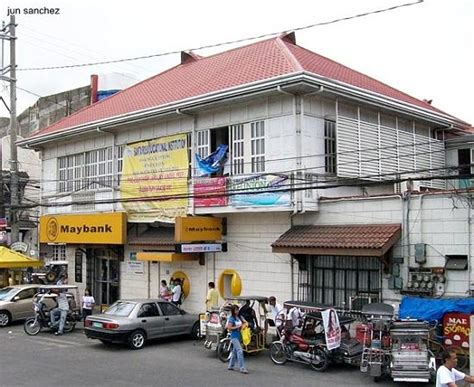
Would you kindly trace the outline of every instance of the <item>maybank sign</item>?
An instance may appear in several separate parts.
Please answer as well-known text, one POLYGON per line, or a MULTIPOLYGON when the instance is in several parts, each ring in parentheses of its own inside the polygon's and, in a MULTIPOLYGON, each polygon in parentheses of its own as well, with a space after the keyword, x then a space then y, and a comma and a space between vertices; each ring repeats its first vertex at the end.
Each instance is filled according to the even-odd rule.
POLYGON ((49 215, 41 216, 40 221, 40 243, 59 243, 82 244, 122 244, 126 243, 126 214, 122 212, 114 213, 86 214, 64 215, 49 215))

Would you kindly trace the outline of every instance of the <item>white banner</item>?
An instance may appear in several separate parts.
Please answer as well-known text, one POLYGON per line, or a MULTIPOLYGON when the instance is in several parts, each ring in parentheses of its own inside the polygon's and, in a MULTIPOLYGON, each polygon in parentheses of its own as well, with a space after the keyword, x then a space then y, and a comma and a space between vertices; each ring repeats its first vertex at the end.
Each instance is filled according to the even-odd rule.
POLYGON ((322 315, 325 333, 326 343, 328 350, 332 350, 340 347, 341 337, 341 328, 340 328, 338 316, 335 310, 331 309, 321 311, 322 315))

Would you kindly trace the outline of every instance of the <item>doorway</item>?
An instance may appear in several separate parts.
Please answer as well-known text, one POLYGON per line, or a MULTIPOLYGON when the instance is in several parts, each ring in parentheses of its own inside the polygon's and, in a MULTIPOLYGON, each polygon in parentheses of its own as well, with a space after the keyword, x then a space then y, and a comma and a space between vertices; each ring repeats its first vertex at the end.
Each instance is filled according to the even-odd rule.
POLYGON ((110 305, 119 299, 120 295, 119 289, 120 277, 120 262, 117 255, 113 250, 107 249, 92 249, 92 259, 87 260, 91 262, 93 267, 88 266, 88 276, 92 277, 91 283, 92 293, 98 305, 110 305))

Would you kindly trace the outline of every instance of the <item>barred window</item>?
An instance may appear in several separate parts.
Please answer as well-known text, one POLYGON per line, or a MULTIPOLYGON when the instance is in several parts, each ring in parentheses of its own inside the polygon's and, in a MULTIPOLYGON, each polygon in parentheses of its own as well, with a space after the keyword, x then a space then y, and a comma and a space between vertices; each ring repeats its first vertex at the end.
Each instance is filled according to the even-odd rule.
POLYGON ((251 172, 265 172, 265 132, 264 121, 260 121, 251 123, 251 172))
POLYGON ((336 147, 336 125, 335 121, 331 120, 325 119, 324 124, 324 130, 325 152, 325 172, 331 174, 336 174, 336 164, 337 160, 336 147))

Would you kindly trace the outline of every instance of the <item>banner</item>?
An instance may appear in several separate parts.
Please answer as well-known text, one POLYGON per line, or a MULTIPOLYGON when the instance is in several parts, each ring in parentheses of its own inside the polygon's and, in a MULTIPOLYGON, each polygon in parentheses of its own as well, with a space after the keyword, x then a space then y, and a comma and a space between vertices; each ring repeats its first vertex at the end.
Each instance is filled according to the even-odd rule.
POLYGON ((120 187, 122 199, 145 199, 134 201, 127 201, 122 203, 124 208, 127 212, 129 222, 141 222, 145 223, 157 221, 173 223, 177 216, 186 216, 188 201, 188 191, 187 180, 189 163, 186 134, 178 134, 153 140, 130 144, 124 147, 122 178, 120 187))
POLYGON ((265 175, 258 175, 254 176, 235 177, 230 179, 228 186, 228 192, 230 195, 230 202, 232 206, 239 207, 270 206, 288 206, 291 204, 290 185, 290 180, 287 176, 265 175), (289 191, 284 191, 286 189, 289 191))
POLYGON ((227 206, 228 201, 226 194, 226 177, 216 177, 212 178, 194 178, 194 207, 200 207, 227 206))
POLYGON ((321 312, 323 320, 327 349, 332 350, 340 347, 341 337, 341 329, 339 323, 338 315, 334 309, 328 309, 321 312))

